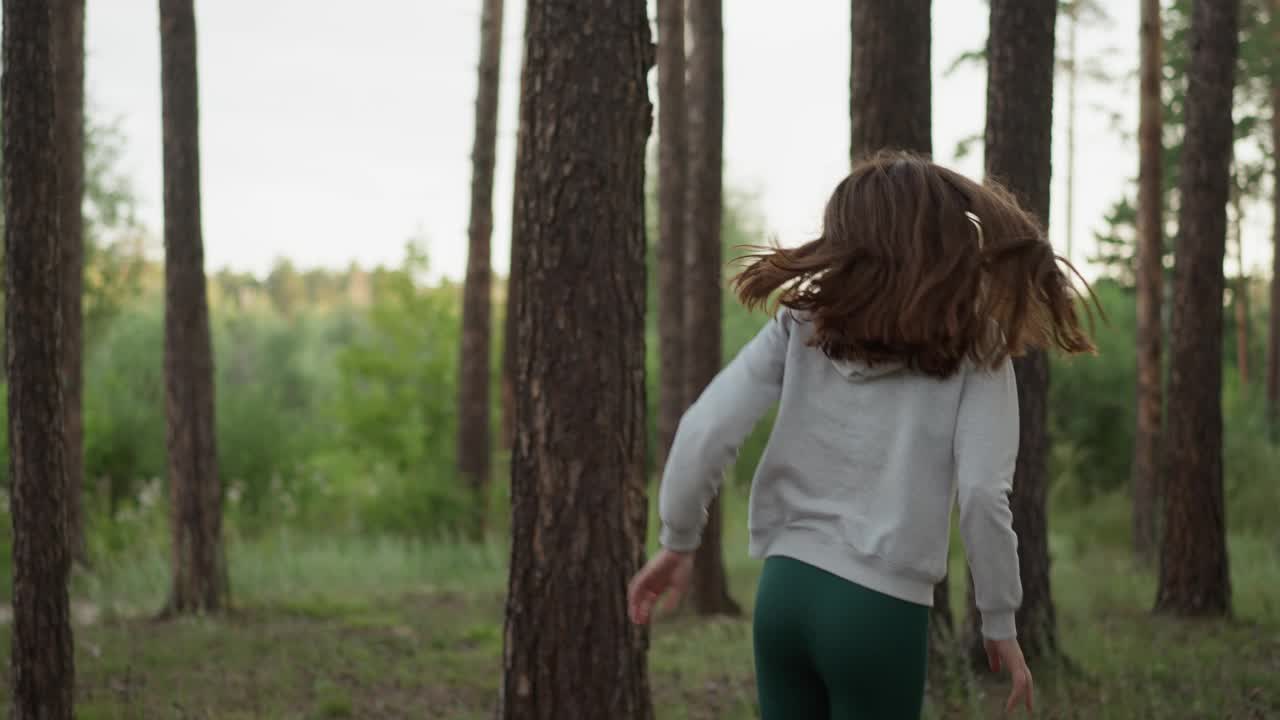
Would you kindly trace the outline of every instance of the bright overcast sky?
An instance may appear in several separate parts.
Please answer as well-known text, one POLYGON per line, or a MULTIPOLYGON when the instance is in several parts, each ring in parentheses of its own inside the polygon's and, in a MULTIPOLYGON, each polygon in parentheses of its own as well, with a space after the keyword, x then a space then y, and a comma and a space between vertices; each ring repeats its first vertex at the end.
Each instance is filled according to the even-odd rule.
MULTIPOLYGON (((304 265, 397 263, 408 238, 423 237, 435 272, 460 278, 465 256, 480 0, 368 0, 359 4, 327 0, 197 0, 205 237, 207 265, 263 272, 280 256, 304 265)), ((847 167, 848 123, 849 1, 797 0, 781 3, 729 0, 725 1, 725 185, 755 193, 769 228, 784 244, 806 239, 816 230, 822 203, 847 167)), ((97 121, 117 120, 127 140, 123 161, 139 197, 141 219, 158 237, 161 226, 161 136, 157 12, 155 0, 107 0, 88 3, 87 72, 90 113, 97 121)), ((1081 86, 1075 256, 1087 255, 1102 214, 1136 173, 1135 145, 1122 141, 1098 105, 1123 114, 1128 126, 1136 115, 1137 3, 1108 3, 1114 16, 1109 24, 1082 31, 1081 50, 1119 49, 1108 69, 1123 76, 1122 87, 1081 86)), ((953 57, 985 41, 987 14, 983 0, 945 0, 934 3, 934 130, 936 157, 950 163, 958 140, 983 128, 985 72, 973 67, 943 77, 953 57)), ((507 0, 500 108, 494 242, 494 269, 506 273, 524 3, 507 0)), ((1059 102, 1055 140, 1053 238, 1064 247, 1064 106, 1059 102)), ((1250 246, 1249 263, 1262 265, 1270 255, 1261 237, 1250 246)), ((979 156, 954 164, 972 175, 981 172, 979 156)))

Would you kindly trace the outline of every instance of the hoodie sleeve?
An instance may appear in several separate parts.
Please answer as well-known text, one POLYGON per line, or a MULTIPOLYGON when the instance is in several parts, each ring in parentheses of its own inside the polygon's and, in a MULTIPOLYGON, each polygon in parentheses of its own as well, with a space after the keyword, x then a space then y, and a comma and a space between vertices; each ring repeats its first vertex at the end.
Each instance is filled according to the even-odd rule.
POLYGON ((987 368, 970 368, 966 372, 957 419, 954 444, 961 532, 974 583, 976 603, 982 617, 982 634, 989 639, 1008 639, 1016 636, 1015 615, 1022 598, 1016 535, 1013 530, 1009 499, 1019 444, 1019 414, 1017 390, 1012 362, 1008 360, 995 372, 987 368))
POLYGON ((668 458, 661 484, 659 510, 662 523, 660 541, 665 548, 679 552, 691 552, 699 546, 706 519, 706 509, 717 493, 725 471, 748 434, 765 412, 779 400, 792 320, 785 308, 762 329, 712 381, 681 419, 668 458))

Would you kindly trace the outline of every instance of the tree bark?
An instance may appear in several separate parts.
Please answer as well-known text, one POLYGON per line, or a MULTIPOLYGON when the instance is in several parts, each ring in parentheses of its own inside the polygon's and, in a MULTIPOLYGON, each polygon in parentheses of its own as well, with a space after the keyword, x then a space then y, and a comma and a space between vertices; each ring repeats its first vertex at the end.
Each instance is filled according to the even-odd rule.
POLYGON ((212 612, 225 608, 229 590, 221 527, 221 498, 216 451, 213 364, 203 251, 201 215, 196 31, 192 0, 159 0, 162 81, 165 242, 165 366, 168 473, 171 486, 171 519, 173 539, 173 583, 167 611, 171 613, 212 612))
MULTIPOLYGON (((882 149, 908 150, 925 155, 932 155, 931 0, 912 0, 890 3, 873 0, 851 0, 851 56, 850 93, 851 159, 855 162, 882 149)), ((933 613, 933 630, 940 639, 949 634, 953 626, 949 596, 949 576, 935 586, 933 613)))
POLYGON ((512 467, 512 549, 506 615, 500 718, 587 718, 650 719, 653 715, 646 673, 647 631, 627 620, 625 587, 643 561, 647 522, 644 334, 645 282, 644 151, 652 120, 646 79, 653 57, 645 0, 529 0, 526 21, 513 243, 518 353, 515 380, 516 420, 512 467))
MULTIPOLYGON (((720 369, 722 333, 722 254, 721 243, 723 115, 723 40, 721 0, 689 2, 687 19, 691 46, 688 58, 688 161, 684 282, 685 294, 684 375, 686 404, 693 403, 720 369)), ((721 536, 721 504, 718 498, 710 504, 702 542, 695 554, 690 601, 695 612, 702 615, 740 615, 741 609, 729 594, 721 536)))
MULTIPOLYGON (((1280 441, 1280 160, 1273 158, 1273 258, 1270 291, 1269 325, 1268 336, 1266 403, 1273 441, 1280 441)), ((1280 74, 1273 71, 1271 121, 1273 156, 1280 156, 1280 74)), ((1271 7, 1273 29, 1276 43, 1280 46, 1280 0, 1272 0, 1271 7)))
POLYGON ((1196 0, 1192 11, 1190 68, 1186 100, 1186 128, 1182 159, 1179 217, 1172 315, 1172 340, 1166 432, 1162 445, 1165 476, 1164 525, 1155 611, 1182 615, 1225 615, 1230 613, 1230 588, 1224 517, 1221 408, 1224 263, 1230 159, 1233 139, 1232 102, 1235 63, 1238 51, 1238 0, 1196 0))
MULTIPOLYGON (((985 138, 987 176, 1002 182, 1047 229, 1050 207, 1051 148, 1057 0, 992 0, 988 52, 987 124, 985 138)), ((1045 351, 1035 351, 1014 360, 1020 414, 1020 442, 1010 502, 1018 543, 1023 602, 1016 616, 1017 634, 1028 659, 1053 655, 1058 651, 1054 605, 1051 596, 1046 502, 1050 445, 1048 418, 1049 361, 1045 351)), ((981 652, 979 618, 970 595, 970 649, 975 662, 981 652)))
POLYGON ((475 130, 472 160, 471 210, 467 267, 464 285, 461 356, 459 364, 458 468, 473 496, 472 535, 478 540, 484 537, 490 464, 489 396, 491 325, 491 262, 492 204, 502 32, 503 0, 485 0, 481 16, 479 77, 475 111, 475 130))
POLYGON ((84 563, 88 560, 82 503, 83 475, 82 357, 83 337, 82 309, 84 253, 83 244, 84 142, 84 18, 85 0, 56 0, 52 4, 54 71, 58 158, 60 263, 62 267, 61 303, 62 321, 60 364, 62 370, 65 420, 68 537, 73 560, 84 563))
POLYGON ((851 156, 853 161, 882 149, 899 149, 931 154, 931 0, 901 0, 894 2, 879 0, 851 0, 852 49, 850 82, 851 156))
POLYGON ((67 586, 71 556, 67 533, 63 392, 61 372, 61 263, 58 227, 61 208, 57 174, 56 96, 49 5, 38 0, 3 0, 2 88, 5 266, 10 504, 13 544, 12 625, 9 710, 15 720, 65 720, 73 716, 74 659, 67 586))
POLYGON ((658 199, 659 221, 658 257, 658 315, 660 370, 657 467, 661 472, 681 417, 686 407, 684 374, 685 290, 684 286, 686 179, 687 146, 684 0, 658 0, 658 71, 659 158, 658 199))
POLYGON ((1163 164, 1161 79, 1163 70, 1160 0, 1142 0, 1140 35, 1140 99, 1137 270, 1136 274, 1137 336, 1137 417, 1133 463, 1133 542, 1136 555, 1146 565, 1154 562, 1156 538, 1155 521, 1159 474, 1159 438, 1161 425, 1163 374, 1161 361, 1163 328, 1161 309, 1163 274, 1163 164))

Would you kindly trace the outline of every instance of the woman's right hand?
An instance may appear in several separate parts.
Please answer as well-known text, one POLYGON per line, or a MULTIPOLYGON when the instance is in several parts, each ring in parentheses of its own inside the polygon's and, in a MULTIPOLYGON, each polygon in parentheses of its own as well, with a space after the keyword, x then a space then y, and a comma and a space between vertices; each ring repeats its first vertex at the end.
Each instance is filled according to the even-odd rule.
POLYGON ((1032 676, 1016 638, 1000 640, 986 639, 984 643, 990 667, 993 672, 1000 672, 1002 668, 1009 670, 1013 685, 1005 710, 1008 715, 1020 704, 1025 703, 1028 713, 1032 712, 1033 706, 1034 685, 1032 676))
POLYGON ((693 558, 692 553, 678 553, 664 548, 646 564, 631 581, 628 590, 628 610, 632 622, 638 624, 648 624, 652 618, 654 609, 665 594, 665 606, 667 610, 673 609, 690 586, 693 558))

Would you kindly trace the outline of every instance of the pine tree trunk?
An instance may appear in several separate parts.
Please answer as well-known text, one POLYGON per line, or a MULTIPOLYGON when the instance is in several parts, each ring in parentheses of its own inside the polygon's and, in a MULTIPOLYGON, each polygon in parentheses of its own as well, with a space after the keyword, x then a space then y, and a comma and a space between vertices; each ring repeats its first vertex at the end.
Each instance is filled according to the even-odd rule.
POLYGON ((1136 555, 1145 564, 1154 563, 1156 536, 1155 523, 1159 473, 1159 438, 1161 425, 1163 374, 1161 360, 1163 330, 1161 308, 1163 273, 1163 166, 1161 77, 1163 70, 1160 0, 1142 0, 1141 17, 1140 107, 1137 270, 1136 274, 1137 334, 1137 418, 1133 463, 1133 542, 1136 555))
MULTIPOLYGON (((519 238, 513 232, 511 236, 506 287, 506 297, 504 302, 503 341, 501 364, 501 398, 502 408, 501 429, 503 449, 509 451, 514 449, 515 419, 515 381, 519 359, 519 351, 516 322, 516 302, 519 292, 520 279, 517 264, 519 238)), ((518 174, 514 179, 513 198, 513 223, 518 209, 518 204, 522 195, 521 180, 518 174)), ((516 165, 520 163, 520 148, 518 143, 516 165)))
POLYGON ((192 0, 160 0, 160 35, 162 79, 165 242, 165 366, 168 473, 171 486, 171 519, 173 539, 173 582, 167 613, 212 612, 225 608, 229 590, 221 527, 221 501, 215 434, 213 363, 204 266, 201 217, 196 32, 192 0))
POLYGON ((73 716, 74 658, 68 592, 70 553, 67 532, 63 393, 61 371, 61 263, 58 227, 61 207, 57 176, 55 87, 49 4, 37 0, 4 0, 2 67, 4 221, 9 455, 9 513, 12 524, 12 624, 9 711, 13 720, 67 720, 73 716))
POLYGON ((59 149, 59 234, 62 275, 61 311, 62 315, 61 351, 65 421, 68 537, 73 560, 84 563, 88 560, 82 503, 83 471, 82 372, 83 223, 84 133, 83 109, 84 93, 84 20, 85 0, 55 0, 52 5, 57 145, 59 149))
MULTIPOLYGON (((889 3, 872 0, 851 0, 851 56, 850 93, 851 157, 854 161, 885 148, 914 151, 926 155, 932 155, 931 0, 911 0, 889 3)), ((949 596, 949 576, 935 586, 933 610, 933 630, 940 639, 949 634, 953 626, 949 596)))
POLYGON ((482 11, 478 89, 475 107, 475 132, 472 159, 473 165, 468 256, 463 298, 461 358, 459 363, 458 458, 459 473, 471 491, 474 516, 470 528, 476 540, 484 538, 490 463, 489 393, 491 328, 491 263, 492 203, 503 13, 503 0, 485 0, 482 11))
MULTIPOLYGON (((513 234, 511 239, 510 256, 504 306, 503 335, 503 343, 501 363, 501 399, 502 409, 501 426, 502 444, 504 451, 513 449, 515 415, 514 382, 517 364, 517 351, 515 317, 515 304, 518 288, 518 275, 516 271, 515 260, 517 252, 516 239, 513 234)), ((517 178, 517 187, 515 196, 519 198, 517 178)))
MULTIPOLYGON (((993 0, 991 6, 988 63, 987 120, 985 142, 987 176, 1003 182, 1018 198, 1021 204, 1048 228, 1050 201, 1051 149, 1057 0, 993 0)), ((1020 443, 1010 502, 1018 544, 1023 600, 1016 617, 1018 638, 1028 659, 1057 654, 1055 614, 1050 585, 1046 497, 1050 443, 1048 421, 1049 362, 1045 351, 1036 351, 1014 360, 1020 415, 1020 443)), ((970 597, 970 654, 977 660, 982 644, 978 628, 979 616, 970 597)))
POLYGON ((1232 194, 1232 202, 1234 213, 1234 226, 1236 246, 1237 273, 1233 297, 1233 308, 1235 315, 1237 355, 1237 367, 1242 387, 1247 387, 1250 381, 1249 347, 1250 343, 1250 320, 1251 316, 1248 299, 1248 281, 1244 260, 1243 228, 1245 219, 1242 200, 1242 192, 1238 187, 1232 194))
POLYGON ((850 82, 851 158, 855 161, 884 148, 916 151, 927 155, 932 153, 931 130, 931 0, 900 0, 896 2, 877 0, 851 0, 852 49, 850 82))
POLYGON ((514 225, 514 274, 517 278, 516 323, 520 351, 515 380, 516 418, 512 470, 512 549, 507 601, 500 717, 512 719, 606 718, 649 720, 653 715, 646 673, 647 632, 627 619, 625 593, 627 582, 643 561, 647 522, 644 334, 645 282, 644 151, 652 120, 645 76, 653 61, 645 0, 529 0, 526 23, 514 225))
MULTIPOLYGON (((687 19, 691 46, 688 58, 688 161, 684 282, 685 306, 684 365, 685 401, 694 402, 720 369, 722 328, 722 258, 721 239, 723 108, 723 38, 720 0, 689 3, 687 19)), ((710 504, 702 542, 695 554, 691 598, 693 610, 702 615, 740 615, 741 609, 729 594, 721 537, 721 504, 718 498, 710 504)))
POLYGON ((1071 0, 1064 7, 1067 13, 1068 27, 1068 68, 1066 143, 1066 167, 1064 212, 1065 256, 1069 261, 1073 260, 1076 163, 1077 145, 1078 88, 1080 71, 1080 57, 1078 45, 1078 34, 1080 22, 1080 0, 1071 0))
POLYGON ((659 163, 658 313, 660 374, 657 469, 662 470, 680 419, 686 407, 684 373, 685 290, 684 286, 687 137, 685 93, 684 0, 658 0, 658 39, 657 54, 658 76, 659 163))
MULTIPOLYGON (((1269 325, 1268 336, 1266 403, 1273 441, 1280 442, 1280 161, 1273 161, 1273 263, 1270 287, 1269 325)), ((1272 113, 1271 122, 1273 154, 1280 155, 1280 74, 1273 74, 1271 106, 1272 113)), ((1275 42, 1280 46, 1280 0, 1271 0, 1272 27, 1275 33, 1275 42)))
POLYGON ((1166 431, 1162 444, 1165 475, 1164 523, 1155 611, 1186 615, 1224 615, 1230 613, 1230 588, 1225 531, 1222 455, 1223 420, 1221 408, 1224 262, 1233 125, 1231 113, 1235 64, 1238 50, 1238 0, 1197 0, 1193 5, 1190 43, 1191 59, 1186 100, 1186 127, 1182 163, 1172 322, 1172 340, 1166 431))

